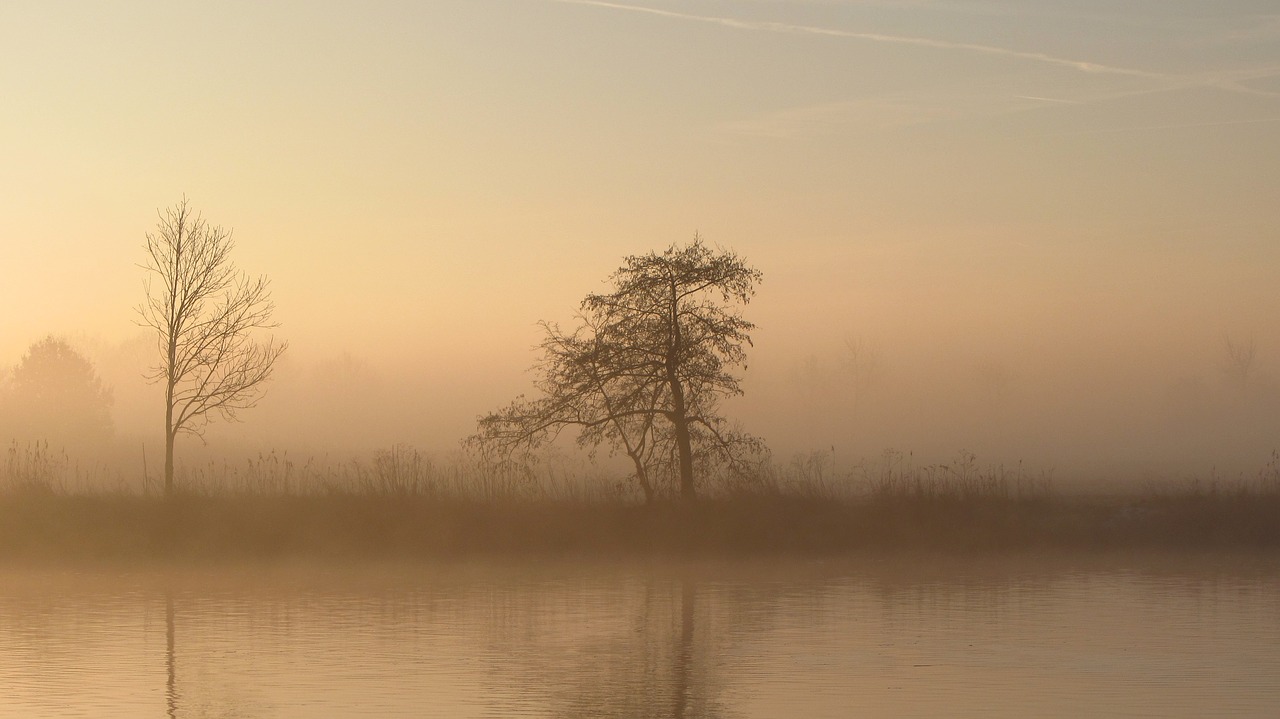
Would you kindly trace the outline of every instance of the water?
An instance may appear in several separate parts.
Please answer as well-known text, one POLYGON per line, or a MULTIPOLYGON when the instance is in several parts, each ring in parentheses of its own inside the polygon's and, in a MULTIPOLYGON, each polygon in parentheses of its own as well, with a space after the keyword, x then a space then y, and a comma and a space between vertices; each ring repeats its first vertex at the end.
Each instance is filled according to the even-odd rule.
POLYGON ((1272 717, 1280 715, 1280 561, 1263 557, 1016 557, 972 559, 899 556, 842 560, 682 563, 395 564, 341 567, 311 565, 189 568, 0 569, 0 717, 849 717, 947 716, 952 717, 1272 717))

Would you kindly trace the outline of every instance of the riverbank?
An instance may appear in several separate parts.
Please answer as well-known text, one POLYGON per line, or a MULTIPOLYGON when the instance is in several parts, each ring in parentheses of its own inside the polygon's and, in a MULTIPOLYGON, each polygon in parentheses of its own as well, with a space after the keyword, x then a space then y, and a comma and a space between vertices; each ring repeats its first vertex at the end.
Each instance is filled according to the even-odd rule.
POLYGON ((1197 493, 1141 497, 1057 496, 1022 500, 999 498, 943 499, 879 498, 848 500, 771 495, 712 499, 690 505, 552 500, 486 501, 410 496, 376 495, 177 496, 170 499, 126 494, 80 495, 41 494, 0 496, 0 560, 43 559, 309 557, 442 557, 463 555, 670 556, 720 556, 786 554, 827 555, 870 550, 994 551, 1036 549, 1092 550, 1123 549, 1280 549, 1280 496, 1272 494, 1197 493))

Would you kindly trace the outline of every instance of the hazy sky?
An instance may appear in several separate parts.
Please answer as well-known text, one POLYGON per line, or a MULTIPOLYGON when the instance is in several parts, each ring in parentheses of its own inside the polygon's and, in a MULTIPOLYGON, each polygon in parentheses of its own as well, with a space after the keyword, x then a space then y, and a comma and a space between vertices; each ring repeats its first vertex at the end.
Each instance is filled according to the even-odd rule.
POLYGON ((920 434, 934 432, 927 394, 968 382, 1027 387, 1021 399, 1085 426, 1130 410, 1085 395, 1140 381, 1149 395, 1188 382, 1212 385, 1222 336, 1251 337, 1274 375, 1280 350, 1280 10, 1272 0, 1041 1, 1037 0, 636 0, 436 0, 432 2, 6 2, 0 5, 0 362, 10 366, 29 343, 50 332, 121 342, 138 334, 132 309, 142 298, 141 242, 162 208, 186 194, 207 219, 235 229, 238 265, 272 277, 282 334, 300 364, 350 354, 388 373, 415 373, 415 387, 447 416, 434 426, 447 435, 525 385, 539 319, 565 319, 624 257, 701 235, 745 255, 766 277, 747 315, 760 325, 752 374, 756 411, 784 396, 805 357, 834 358, 846 337, 873 344, 903 393, 904 417, 921 417, 920 434))

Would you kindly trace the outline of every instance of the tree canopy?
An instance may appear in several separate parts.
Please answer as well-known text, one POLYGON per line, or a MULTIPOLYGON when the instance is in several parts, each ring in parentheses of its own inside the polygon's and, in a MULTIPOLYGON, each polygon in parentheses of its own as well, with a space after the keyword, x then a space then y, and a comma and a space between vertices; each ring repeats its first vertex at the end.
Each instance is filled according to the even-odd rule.
POLYGON ((741 316, 738 309, 749 302, 762 275, 733 252, 708 247, 697 237, 691 243, 628 258, 611 277, 612 292, 587 295, 579 307, 576 326, 568 331, 549 321, 542 324, 545 334, 536 368, 538 396, 520 398, 501 410, 480 417, 473 442, 487 452, 510 453, 517 450, 535 448, 555 439, 564 428, 577 427, 579 444, 623 452, 632 460, 636 480, 649 501, 666 487, 677 485, 682 499, 696 498, 695 477, 720 469, 741 473, 764 456, 763 442, 734 428, 721 414, 720 400, 742 393, 738 371, 746 368, 746 351, 754 325, 741 316))
POLYGON ((45 440, 61 446, 72 444, 97 443, 110 439, 114 433, 111 413, 112 393, 102 382, 90 361, 77 351, 64 339, 50 335, 32 344, 12 373, 0 394, 6 428, 11 436, 32 440, 45 440))

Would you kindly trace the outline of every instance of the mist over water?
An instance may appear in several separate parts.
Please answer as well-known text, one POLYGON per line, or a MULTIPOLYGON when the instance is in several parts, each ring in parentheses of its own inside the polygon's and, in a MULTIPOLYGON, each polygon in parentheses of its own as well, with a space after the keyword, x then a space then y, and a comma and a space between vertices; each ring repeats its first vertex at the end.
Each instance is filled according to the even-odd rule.
POLYGON ((0 6, 0 718, 581 717, 1274 717, 1280 704, 1280 184, 1280 19, 1275 0, 432 0, 428 2, 181 3, 1 1, 0 6))

